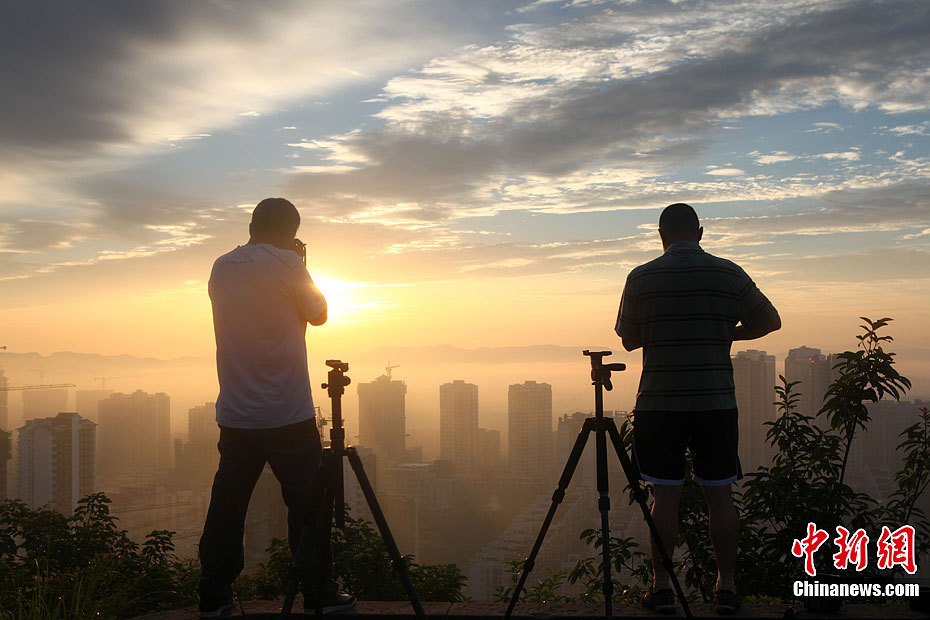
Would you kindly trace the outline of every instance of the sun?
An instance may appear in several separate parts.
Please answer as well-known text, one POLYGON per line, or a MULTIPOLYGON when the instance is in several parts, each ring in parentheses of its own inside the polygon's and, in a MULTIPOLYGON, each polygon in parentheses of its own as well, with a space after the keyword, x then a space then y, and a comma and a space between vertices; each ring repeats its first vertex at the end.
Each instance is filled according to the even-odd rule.
POLYGON ((405 306, 392 291, 410 286, 405 284, 381 284, 366 282, 345 280, 326 274, 313 274, 313 280, 327 301, 329 322, 338 323, 358 320, 367 314, 377 313, 381 315, 405 306))
POLYGON ((359 283, 348 282, 324 275, 315 275, 312 279, 327 300, 328 314, 333 322, 339 322, 349 315, 359 311, 359 300, 356 292, 359 288, 359 283))

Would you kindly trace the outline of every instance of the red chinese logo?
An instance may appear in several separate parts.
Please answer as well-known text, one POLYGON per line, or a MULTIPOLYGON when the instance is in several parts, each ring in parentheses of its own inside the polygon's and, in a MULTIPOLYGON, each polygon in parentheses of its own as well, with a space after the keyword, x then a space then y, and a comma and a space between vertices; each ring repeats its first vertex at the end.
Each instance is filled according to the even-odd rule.
MULTIPOLYGON (((882 526, 881 534, 877 542, 878 561, 877 569, 887 570, 899 566, 910 574, 916 573, 917 569, 915 558, 915 527, 906 524, 893 531, 886 526, 882 526)), ((858 571, 864 570, 868 564, 868 551, 869 537, 864 530, 860 528, 851 534, 849 530, 841 526, 836 526, 837 537, 833 541, 839 551, 833 555, 834 567, 841 570, 846 569, 851 565, 858 571)), ((805 559, 805 572, 810 576, 817 576, 813 556, 829 537, 826 531, 818 529, 815 523, 809 522, 807 526, 807 536, 793 541, 791 551, 794 556, 805 559)))
POLYGON ((807 526, 807 536, 801 540, 795 539, 791 550, 794 557, 805 557, 805 572, 810 576, 816 576, 816 570, 814 564, 813 555, 829 537, 826 531, 817 529, 816 525, 810 521, 807 526))
POLYGON ((834 556, 834 566, 838 569, 846 569, 849 564, 854 564, 857 571, 862 571, 867 567, 868 559, 868 549, 869 537, 863 529, 859 529, 850 537, 850 532, 845 528, 837 525, 836 530, 838 535, 833 541, 839 550, 834 556))
POLYGON ((916 570, 914 541, 915 537, 915 530, 913 526, 905 525, 892 532, 887 526, 883 526, 881 535, 877 542, 878 554, 878 561, 877 565, 879 569, 890 569, 897 565, 901 566, 910 574, 914 574, 916 570))

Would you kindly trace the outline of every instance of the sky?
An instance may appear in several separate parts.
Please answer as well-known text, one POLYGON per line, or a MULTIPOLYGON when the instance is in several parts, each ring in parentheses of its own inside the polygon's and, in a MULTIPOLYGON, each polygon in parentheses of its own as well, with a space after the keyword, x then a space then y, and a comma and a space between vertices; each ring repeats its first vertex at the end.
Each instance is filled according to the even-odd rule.
MULTIPOLYGON (((309 331, 312 364, 330 356, 362 360, 372 368, 444 345, 467 349, 543 345, 610 347, 634 374, 640 354, 623 352, 611 328, 628 270, 661 254, 657 216, 670 202, 692 203, 705 226, 704 249, 741 264, 782 313, 783 330, 740 348, 760 348, 780 357, 801 344, 836 352, 854 347, 860 316, 889 317, 901 371, 915 379, 914 394, 930 394, 930 148, 930 2, 581 0, 171 1, 34 2, 0 6, 0 312, 0 344, 10 352, 70 351, 159 357, 212 356, 215 350, 206 284, 214 258, 246 242, 250 211, 262 197, 284 196, 299 206, 311 273, 330 301, 330 323, 309 331)), ((501 381, 549 378, 543 364, 501 381)), ((586 361, 578 355, 581 391, 586 361)))

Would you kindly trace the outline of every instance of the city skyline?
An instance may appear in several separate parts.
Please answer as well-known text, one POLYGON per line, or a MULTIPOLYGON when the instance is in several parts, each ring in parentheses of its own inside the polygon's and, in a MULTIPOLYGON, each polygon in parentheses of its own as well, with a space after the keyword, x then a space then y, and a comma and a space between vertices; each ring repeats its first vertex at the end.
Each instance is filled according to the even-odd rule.
MULTIPOLYGON (((482 448, 480 433, 495 432, 498 438, 485 437, 483 441, 501 441, 501 455, 508 459, 510 412, 513 389, 522 384, 537 384, 550 388, 552 432, 556 431, 562 416, 592 410, 589 380, 586 371, 573 378, 571 390, 564 383, 525 378, 516 386, 513 379, 532 373, 509 376, 493 368, 494 382, 440 379, 441 383, 411 379, 405 375, 395 380, 383 373, 368 381, 349 370, 359 390, 348 390, 343 398, 348 442, 382 451, 385 447, 376 439, 375 426, 370 427, 366 443, 362 429, 364 414, 359 392, 370 390, 368 420, 383 407, 394 435, 386 439, 388 461, 402 462, 410 456, 404 450, 420 450, 427 460, 441 457, 443 389, 454 385, 469 386, 474 389, 474 409, 468 415, 471 438, 465 440, 470 459, 476 458, 482 448), (392 404, 380 405, 376 401, 387 393, 392 404), (409 409, 410 396, 415 397, 409 409)), ((789 349, 784 357, 773 356, 762 350, 742 347, 731 355, 740 413, 741 445, 748 445, 751 437, 764 437, 763 423, 775 416, 774 389, 779 375, 786 375, 787 381, 801 381, 794 389, 800 393, 799 410, 806 414, 816 414, 811 410, 812 392, 823 392, 836 373, 828 368, 836 361, 836 354, 804 345, 789 349), (764 369, 753 370, 761 358, 766 359, 764 369), (807 375, 800 374, 806 368, 807 375)), ((116 396, 125 399, 134 392, 143 392, 142 388, 116 392, 111 389, 57 389, 20 391, 34 404, 43 404, 31 417, 51 417, 60 412, 76 410, 70 405, 85 402, 76 412, 96 423, 99 418, 94 399, 116 396), (59 402, 66 402, 67 406, 56 409, 59 402)), ((171 392, 170 422, 171 438, 188 440, 189 414, 193 411, 200 412, 201 426, 212 416, 203 412, 214 404, 210 400, 204 406, 204 389, 177 400, 170 388, 148 388, 159 393, 171 392)), ((614 375, 615 390, 605 394, 608 410, 632 411, 638 373, 623 372, 614 375)), ((24 403, 14 397, 11 408, 14 432, 23 422, 24 403)), ((316 390, 318 407, 328 419, 329 403, 323 390, 316 390)), ((748 464, 757 465, 765 462, 770 454, 746 454, 748 464)), ((904 400, 928 400, 927 395, 911 390, 904 396, 904 400)), ((578 363, 563 362, 575 374, 578 363)), ((466 377, 475 375, 473 368, 466 377)), ((2 392, 8 396, 17 392, 2 392)))

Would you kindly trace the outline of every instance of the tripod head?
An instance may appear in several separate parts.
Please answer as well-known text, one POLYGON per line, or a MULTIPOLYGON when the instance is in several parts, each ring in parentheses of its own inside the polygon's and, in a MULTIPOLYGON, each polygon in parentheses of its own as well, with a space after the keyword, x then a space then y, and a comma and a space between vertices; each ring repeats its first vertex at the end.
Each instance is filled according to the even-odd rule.
POLYGON ((596 386, 601 385, 608 391, 612 391, 612 385, 610 377, 612 371, 622 371, 626 369, 626 365, 622 363, 603 364, 603 357, 612 355, 612 351, 594 351, 584 350, 583 355, 591 357, 591 364, 592 368, 591 372, 592 384, 596 386))
POLYGON ((348 363, 337 360, 326 360, 325 364, 331 368, 327 376, 327 382, 322 384, 322 388, 328 390, 328 395, 332 402, 332 426, 330 431, 331 437, 331 445, 341 452, 344 448, 344 439, 343 422, 341 406, 341 398, 345 391, 345 387, 351 383, 351 379, 344 374, 349 368, 348 363))
POLYGON ((351 379, 343 374, 348 371, 349 367, 348 363, 337 360, 326 360, 325 364, 331 368, 327 376, 327 383, 322 383, 322 388, 327 389, 330 398, 340 397, 344 393, 344 388, 351 383, 351 379))

